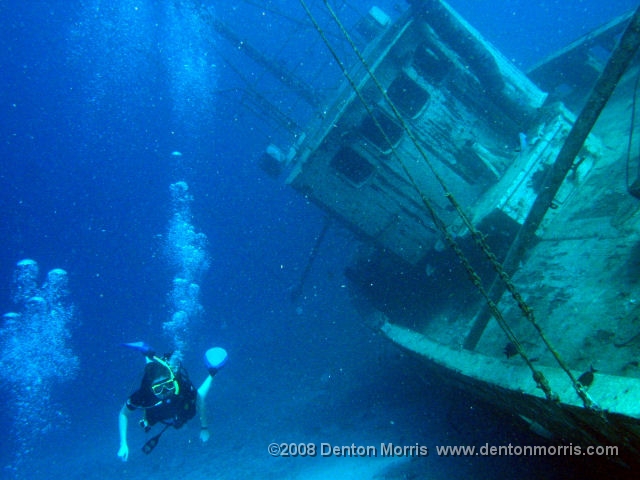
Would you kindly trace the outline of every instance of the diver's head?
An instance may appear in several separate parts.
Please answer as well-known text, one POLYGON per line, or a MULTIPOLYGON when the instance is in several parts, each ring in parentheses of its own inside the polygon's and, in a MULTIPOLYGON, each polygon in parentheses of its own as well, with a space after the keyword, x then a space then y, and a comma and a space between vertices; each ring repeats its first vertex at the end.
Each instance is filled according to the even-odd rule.
POLYGON ((143 379, 143 385, 148 387, 156 397, 160 399, 165 399, 171 396, 179 394, 179 386, 175 376, 168 363, 158 357, 154 357, 153 361, 147 364, 145 368, 145 373, 143 379))

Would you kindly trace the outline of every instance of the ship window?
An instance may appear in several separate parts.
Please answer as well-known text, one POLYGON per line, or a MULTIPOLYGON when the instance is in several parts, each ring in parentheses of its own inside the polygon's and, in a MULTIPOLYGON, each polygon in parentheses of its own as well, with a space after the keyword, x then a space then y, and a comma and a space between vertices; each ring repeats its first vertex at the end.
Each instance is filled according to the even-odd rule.
POLYGON ((349 147, 342 147, 332 159, 330 163, 334 169, 356 185, 360 186, 373 174, 374 168, 370 162, 356 151, 349 147))
POLYGON ((370 115, 366 115, 361 124, 360 129, 364 137, 374 144, 381 152, 386 153, 390 152, 392 147, 396 147, 401 138, 403 131, 401 127, 387 115, 380 110, 374 110, 373 115, 376 121, 370 115))
POLYGON ((414 54, 413 61, 413 66, 420 75, 432 83, 439 83, 444 79, 451 69, 453 64, 449 58, 433 49, 427 44, 423 44, 418 46, 414 54))
POLYGON ((403 73, 392 82, 387 91, 387 94, 399 110, 406 116, 410 118, 415 118, 421 112, 429 98, 429 93, 405 74, 403 73))

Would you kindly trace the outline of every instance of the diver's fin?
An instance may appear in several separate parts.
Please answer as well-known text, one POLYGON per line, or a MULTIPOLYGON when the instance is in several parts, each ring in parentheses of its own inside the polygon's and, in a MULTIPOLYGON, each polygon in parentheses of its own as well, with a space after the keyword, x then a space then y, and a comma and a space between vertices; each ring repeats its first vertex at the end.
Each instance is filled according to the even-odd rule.
POLYGON ((145 454, 150 454, 159 442, 160 434, 158 434, 150 439, 143 445, 142 450, 145 454))
POLYGON ((210 375, 213 377, 226 363, 228 355, 225 349, 219 347, 215 347, 206 351, 205 356, 205 364, 210 375))
POLYGON ((162 434, 166 431, 169 426, 172 426, 169 424, 165 424, 165 425, 162 429, 158 434, 151 438, 143 445, 142 450, 145 454, 150 454, 157 445, 162 434))
POLYGON ((138 341, 140 342, 122 343, 121 345, 128 348, 138 351, 144 355, 148 358, 152 358, 155 354, 155 352, 152 347, 145 343, 146 342, 138 341))

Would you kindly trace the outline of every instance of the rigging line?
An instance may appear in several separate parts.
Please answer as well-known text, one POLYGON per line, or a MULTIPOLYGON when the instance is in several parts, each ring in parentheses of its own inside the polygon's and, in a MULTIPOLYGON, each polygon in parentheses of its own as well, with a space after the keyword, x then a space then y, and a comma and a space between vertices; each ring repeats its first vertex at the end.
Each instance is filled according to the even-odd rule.
MULTIPOLYGON (((507 271, 515 271, 517 263, 521 257, 530 238, 534 236, 551 204, 584 144, 593 127, 609 100, 620 80, 640 47, 640 7, 638 7, 631 18, 610 56, 596 83, 589 94, 586 102, 574 123, 541 187, 525 220, 511 245, 504 261, 507 271)), ((585 402, 588 397, 581 388, 578 393, 585 402)), ((491 289, 496 291, 500 289, 495 282, 491 289)), ((571 372, 567 370, 567 375, 573 378, 571 372)))
POLYGON ((298 282, 291 290, 290 295, 291 302, 296 302, 302 295, 308 277, 316 259, 321 246, 328 231, 332 224, 331 218, 329 216, 325 216, 322 229, 315 239, 314 244, 308 257, 307 262, 298 282))
MULTIPOLYGON (((309 26, 301 20, 285 13, 273 7, 267 8, 264 1, 260 2, 249 0, 243 0, 243 3, 247 4, 254 7, 258 8, 262 11, 269 12, 286 20, 296 25, 302 26, 306 28, 309 26)), ((329 32, 328 35, 340 41, 341 37, 336 33, 329 32)), ((354 8, 347 4, 347 6, 351 8, 357 12, 354 8)))
POLYGON ((251 81, 244 75, 243 71, 232 62, 228 58, 221 50, 214 46, 216 53, 223 59, 225 63, 246 85, 246 90, 236 87, 237 91, 244 91, 263 112, 254 112, 258 115, 263 117, 268 120, 267 113, 275 117, 275 123, 279 124, 280 128, 284 128, 293 134, 297 134, 300 129, 298 122, 284 112, 275 104, 267 99, 264 95, 274 93, 279 94, 280 90, 263 90, 259 91, 255 86, 255 82, 251 81))
POLYGON ((350 36, 329 4, 327 0, 323 0, 332 17, 351 46, 361 63, 400 123, 403 129, 407 134, 442 188, 446 197, 451 203, 469 231, 476 243, 484 253, 517 303, 524 316, 533 325, 547 348, 552 354, 558 364, 568 375, 578 394, 583 400, 585 406, 593 404, 577 381, 560 355, 551 344, 537 322, 532 309, 527 304, 487 243, 483 234, 477 230, 442 178, 435 170, 426 153, 410 129, 405 120, 387 94, 361 53, 353 42, 350 36))
MULTIPOLYGON (((344 28, 332 9, 327 0, 323 0, 327 8, 352 47, 369 76, 376 85, 385 100, 420 154, 431 170, 443 189, 446 196, 454 207, 475 241, 484 253, 492 265, 518 305, 525 318, 530 322, 560 367, 568 376, 574 389, 586 408, 600 410, 581 384, 577 380, 559 353, 553 346, 536 320, 533 311, 525 301, 511 280, 509 275, 502 266, 486 242, 483 234, 476 229, 453 195, 447 187, 443 179, 437 174, 426 153, 415 137, 402 116, 391 100, 364 58, 351 39, 350 35, 344 28)), ((492 300, 487 296, 488 304, 493 315, 497 311, 491 306, 492 300)))
POLYGON ((220 35, 251 59, 273 75, 273 77, 277 79, 288 87, 301 98, 305 100, 310 106, 317 108, 320 103, 317 93, 308 83, 298 76, 288 71, 274 59, 264 54, 261 49, 257 48, 234 31, 227 24, 220 20, 207 8, 199 8, 201 18, 206 22, 220 35))
MULTIPOLYGON (((343 74, 375 124, 389 145, 405 174, 425 205, 435 225, 445 238, 449 246, 456 254, 462 263, 472 282, 485 299, 494 316, 503 330, 531 371, 535 382, 549 400, 557 401, 558 397, 551 389, 547 380, 541 372, 537 370, 523 348, 519 340, 502 315, 496 304, 489 296, 482 284, 482 280, 472 267, 470 262, 458 244, 449 232, 444 222, 439 216, 429 199, 422 193, 415 180, 400 157, 389 138, 377 119, 344 65, 324 34, 323 30, 311 13, 304 0, 299 1, 330 52, 341 69, 343 74)), ((333 14, 331 7, 327 6, 333 14)), ((336 18, 338 25, 342 26, 336 18)))
POLYGON ((257 8, 264 12, 269 12, 284 19, 289 21, 294 24, 302 26, 306 26, 303 21, 288 15, 283 12, 278 10, 273 7, 267 7, 264 2, 257 2, 249 0, 244 0, 243 3, 244 3, 257 8))
MULTIPOLYGON (((327 0, 323 0, 328 10, 350 44, 354 52, 392 111, 397 120, 412 142, 416 149, 431 171, 443 190, 445 196, 456 210, 458 214, 465 224, 473 238, 488 258, 502 279, 508 286, 510 292, 514 296, 515 287, 506 273, 502 268, 497 259, 484 239, 484 235, 475 228, 464 211, 451 192, 443 178, 438 174, 421 144, 413 133, 402 115, 391 100, 357 47, 329 4, 327 0)), ((515 298, 521 308, 525 313, 531 309, 525 304, 520 303, 521 296, 516 295, 515 298)))

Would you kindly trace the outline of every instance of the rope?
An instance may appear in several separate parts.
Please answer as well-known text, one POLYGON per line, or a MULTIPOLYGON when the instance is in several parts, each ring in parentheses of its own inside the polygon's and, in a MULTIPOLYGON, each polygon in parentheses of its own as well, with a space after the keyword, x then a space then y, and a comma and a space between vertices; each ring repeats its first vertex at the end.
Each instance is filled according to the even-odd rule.
MULTIPOLYGON (((545 345, 561 368, 568 376, 574 389, 586 408, 597 411, 601 411, 572 373, 560 355, 550 342, 537 322, 533 311, 527 304, 486 242, 484 235, 475 228, 443 180, 435 170, 424 150, 391 100, 354 43, 328 2, 323 0, 327 9, 380 92, 402 127, 442 188, 445 195, 467 227, 475 242, 483 252, 518 305, 525 318, 532 324, 545 345)), ((552 391, 544 375, 534 367, 516 336, 507 323, 495 303, 484 288, 481 280, 456 242, 449 233, 445 224, 439 217, 429 201, 419 188, 377 120, 344 66, 303 0, 299 0, 329 50, 372 119, 389 144, 394 155, 414 188, 418 193, 438 229, 443 233, 447 242, 461 261, 472 282, 485 299, 490 310, 507 336, 533 373, 534 381, 545 393, 548 399, 559 400, 552 391)))
MULTIPOLYGON (((535 382, 549 400, 557 401, 558 397, 551 389, 549 384, 543 373, 536 369, 516 335, 507 323, 497 305, 490 297, 483 285, 481 279, 456 241, 449 232, 444 221, 440 218, 432 204, 418 186, 413 176, 409 171, 366 101, 341 60, 326 38, 324 32, 311 13, 304 0, 300 0, 301 5, 328 48, 342 72, 374 123, 391 148, 393 154, 412 186, 418 194, 437 228, 443 235, 448 245, 455 253, 463 265, 471 281, 485 299, 494 316, 510 341, 514 346, 531 371, 535 382)), ((463 218, 466 218, 457 202, 429 160, 424 150, 408 127, 402 116, 384 90, 355 45, 331 7, 325 0, 325 4, 332 17, 347 39, 359 59, 393 111, 402 128, 407 134, 437 180, 445 192, 445 195, 463 218)), ((472 226, 469 230, 474 232, 477 237, 481 239, 482 235, 472 226)), ((487 251, 489 247, 481 240, 487 251)))
MULTIPOLYGON (((475 242, 485 255, 506 286, 512 297, 518 305, 523 315, 534 327, 541 339, 560 367, 567 375, 574 389, 586 408, 593 410, 600 410, 581 384, 577 380, 565 362, 546 336, 542 328, 537 322, 533 311, 523 298, 507 273, 487 243, 483 234, 476 229, 442 178, 438 174, 421 145, 384 89, 335 13, 329 4, 327 0, 323 0, 332 17, 351 46, 361 63, 391 109, 400 124, 444 191, 445 196, 450 202, 468 229, 475 242)), ((473 268, 455 240, 449 233, 445 224, 437 215, 429 201, 421 191, 410 173, 391 144, 389 143, 395 155, 414 188, 419 194, 439 230, 443 233, 448 244, 454 251, 463 264, 473 283, 485 299, 490 310, 509 339, 514 345, 518 353, 525 361, 532 372, 534 381, 544 392, 548 399, 557 401, 559 397, 551 391, 548 381, 540 371, 536 370, 513 331, 509 326, 497 306, 483 286, 480 278, 473 268)), ((371 115, 370 109, 366 110, 371 115)))

